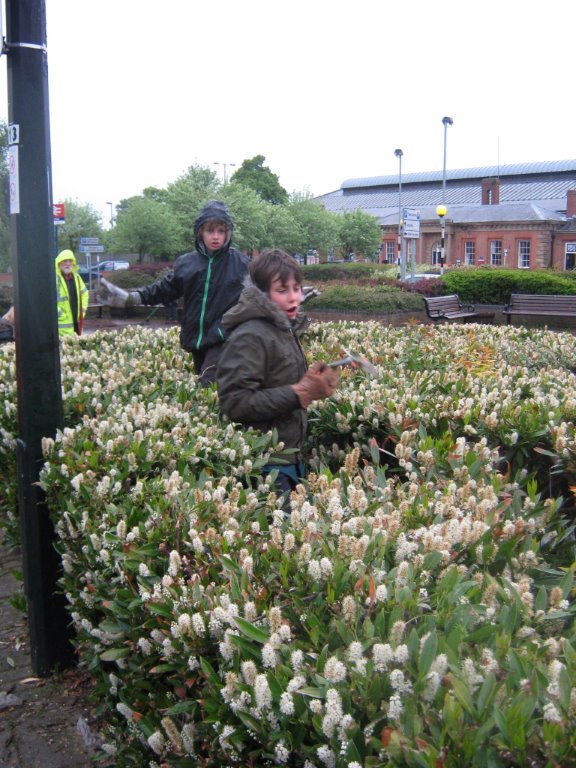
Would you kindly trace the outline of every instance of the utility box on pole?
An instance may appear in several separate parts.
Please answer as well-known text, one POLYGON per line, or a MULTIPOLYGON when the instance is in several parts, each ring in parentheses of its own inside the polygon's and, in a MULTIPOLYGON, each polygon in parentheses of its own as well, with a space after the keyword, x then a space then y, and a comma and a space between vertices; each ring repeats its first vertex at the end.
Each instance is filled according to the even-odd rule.
POLYGON ((43 461, 42 438, 54 436, 63 423, 59 347, 57 320, 49 119, 45 0, 6 0, 6 52, 8 70, 10 212, 14 290, 18 422, 17 456, 18 464, 18 508, 21 524, 24 580, 28 609, 32 666, 37 675, 46 676, 56 668, 69 665, 73 658, 68 629, 70 622, 65 609, 65 597, 57 592, 57 580, 61 570, 60 558, 54 548, 55 536, 43 493, 37 482, 43 461))

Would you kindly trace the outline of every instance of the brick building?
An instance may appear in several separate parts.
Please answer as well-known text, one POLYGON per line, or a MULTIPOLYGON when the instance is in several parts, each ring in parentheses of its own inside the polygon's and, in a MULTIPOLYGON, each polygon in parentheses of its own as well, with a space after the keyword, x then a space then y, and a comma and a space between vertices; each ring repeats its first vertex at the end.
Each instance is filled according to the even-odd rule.
MULTIPOLYGON (((445 257, 447 266, 464 265, 488 265, 527 269, 547 268, 570 270, 576 268, 576 159, 446 171, 445 198, 445 257)), ((376 217, 382 229, 381 262, 393 263, 397 260, 399 207, 399 177, 392 176, 352 179, 343 182, 339 190, 322 196, 317 199, 327 210, 344 213, 359 209, 376 217)), ((435 210, 442 201, 442 172, 426 172, 402 175, 402 209, 409 208, 419 213, 419 238, 407 242, 406 248, 414 247, 416 264, 439 264, 441 251, 441 221, 435 210)))

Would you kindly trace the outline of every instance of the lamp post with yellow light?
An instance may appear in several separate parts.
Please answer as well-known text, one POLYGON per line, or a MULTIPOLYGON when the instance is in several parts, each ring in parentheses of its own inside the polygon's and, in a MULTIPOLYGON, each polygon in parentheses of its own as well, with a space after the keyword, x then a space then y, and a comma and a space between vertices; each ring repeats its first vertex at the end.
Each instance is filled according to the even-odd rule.
POLYGON ((445 218, 447 210, 446 205, 438 205, 436 209, 436 214, 440 217, 441 225, 441 241, 440 264, 440 274, 442 275, 444 270, 445 254, 445 218))
POLYGON ((440 273, 443 274, 445 259, 445 220, 447 209, 445 202, 446 178, 446 157, 447 135, 447 126, 453 124, 453 118, 446 116, 441 119, 444 126, 443 162, 442 187, 442 204, 437 206, 436 211, 441 221, 441 245, 440 268, 440 273))

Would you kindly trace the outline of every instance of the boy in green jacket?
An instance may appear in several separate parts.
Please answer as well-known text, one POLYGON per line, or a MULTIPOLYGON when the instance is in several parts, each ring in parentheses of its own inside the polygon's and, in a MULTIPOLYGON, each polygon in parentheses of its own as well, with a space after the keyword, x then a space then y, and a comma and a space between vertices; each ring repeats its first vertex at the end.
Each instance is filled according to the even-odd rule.
POLYGON ((301 451, 306 433, 308 407, 312 401, 333 395, 339 380, 339 371, 317 362, 308 368, 299 338, 309 321, 301 311, 303 275, 299 263, 285 251, 270 249, 255 257, 250 266, 250 280, 243 290, 237 305, 224 315, 222 325, 228 336, 219 360, 216 380, 221 409, 231 420, 264 432, 276 429, 280 440, 291 453, 272 456, 267 470, 277 469, 279 473, 276 482, 278 490, 289 493, 303 475, 301 451))

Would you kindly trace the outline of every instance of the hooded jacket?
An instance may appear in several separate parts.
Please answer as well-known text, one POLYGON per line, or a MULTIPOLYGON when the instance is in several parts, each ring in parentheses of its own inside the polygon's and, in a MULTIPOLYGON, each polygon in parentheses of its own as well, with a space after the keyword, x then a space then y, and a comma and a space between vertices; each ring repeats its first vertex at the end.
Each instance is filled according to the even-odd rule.
MULTIPOLYGON (((223 327, 230 335, 219 358, 217 377, 217 386, 221 410, 233 421, 264 432, 275 429, 285 448, 301 449, 306 433, 307 415, 291 385, 299 381, 307 369, 306 359, 299 340, 308 323, 308 318, 301 312, 293 325, 287 317, 269 298, 252 283, 248 283, 242 293, 238 304, 223 316, 223 327)), ((302 459, 297 452, 272 457, 290 463, 297 463, 302 459)))
POLYGON ((75 255, 71 250, 62 250, 55 259, 57 298, 58 328, 59 335, 75 335, 74 322, 75 318, 80 334, 82 330, 83 319, 86 313, 89 301, 89 292, 84 282, 78 273, 75 255), (70 280, 75 282, 77 299, 77 315, 74 319, 70 297, 70 291, 69 282, 63 275, 60 268, 60 262, 70 259, 73 263, 73 271, 70 280))
POLYGON ((170 304, 183 297, 183 315, 180 336, 181 346, 187 351, 192 352, 205 349, 224 342, 225 336, 221 323, 223 314, 236 304, 242 290, 244 279, 248 272, 249 258, 230 246, 233 229, 233 223, 226 205, 219 201, 211 201, 204 206, 194 223, 195 250, 179 256, 176 260, 172 271, 165 277, 149 286, 137 289, 144 305, 170 304), (207 251, 200 236, 200 228, 207 222, 212 220, 226 223, 229 233, 228 240, 221 249, 213 253, 207 251))

